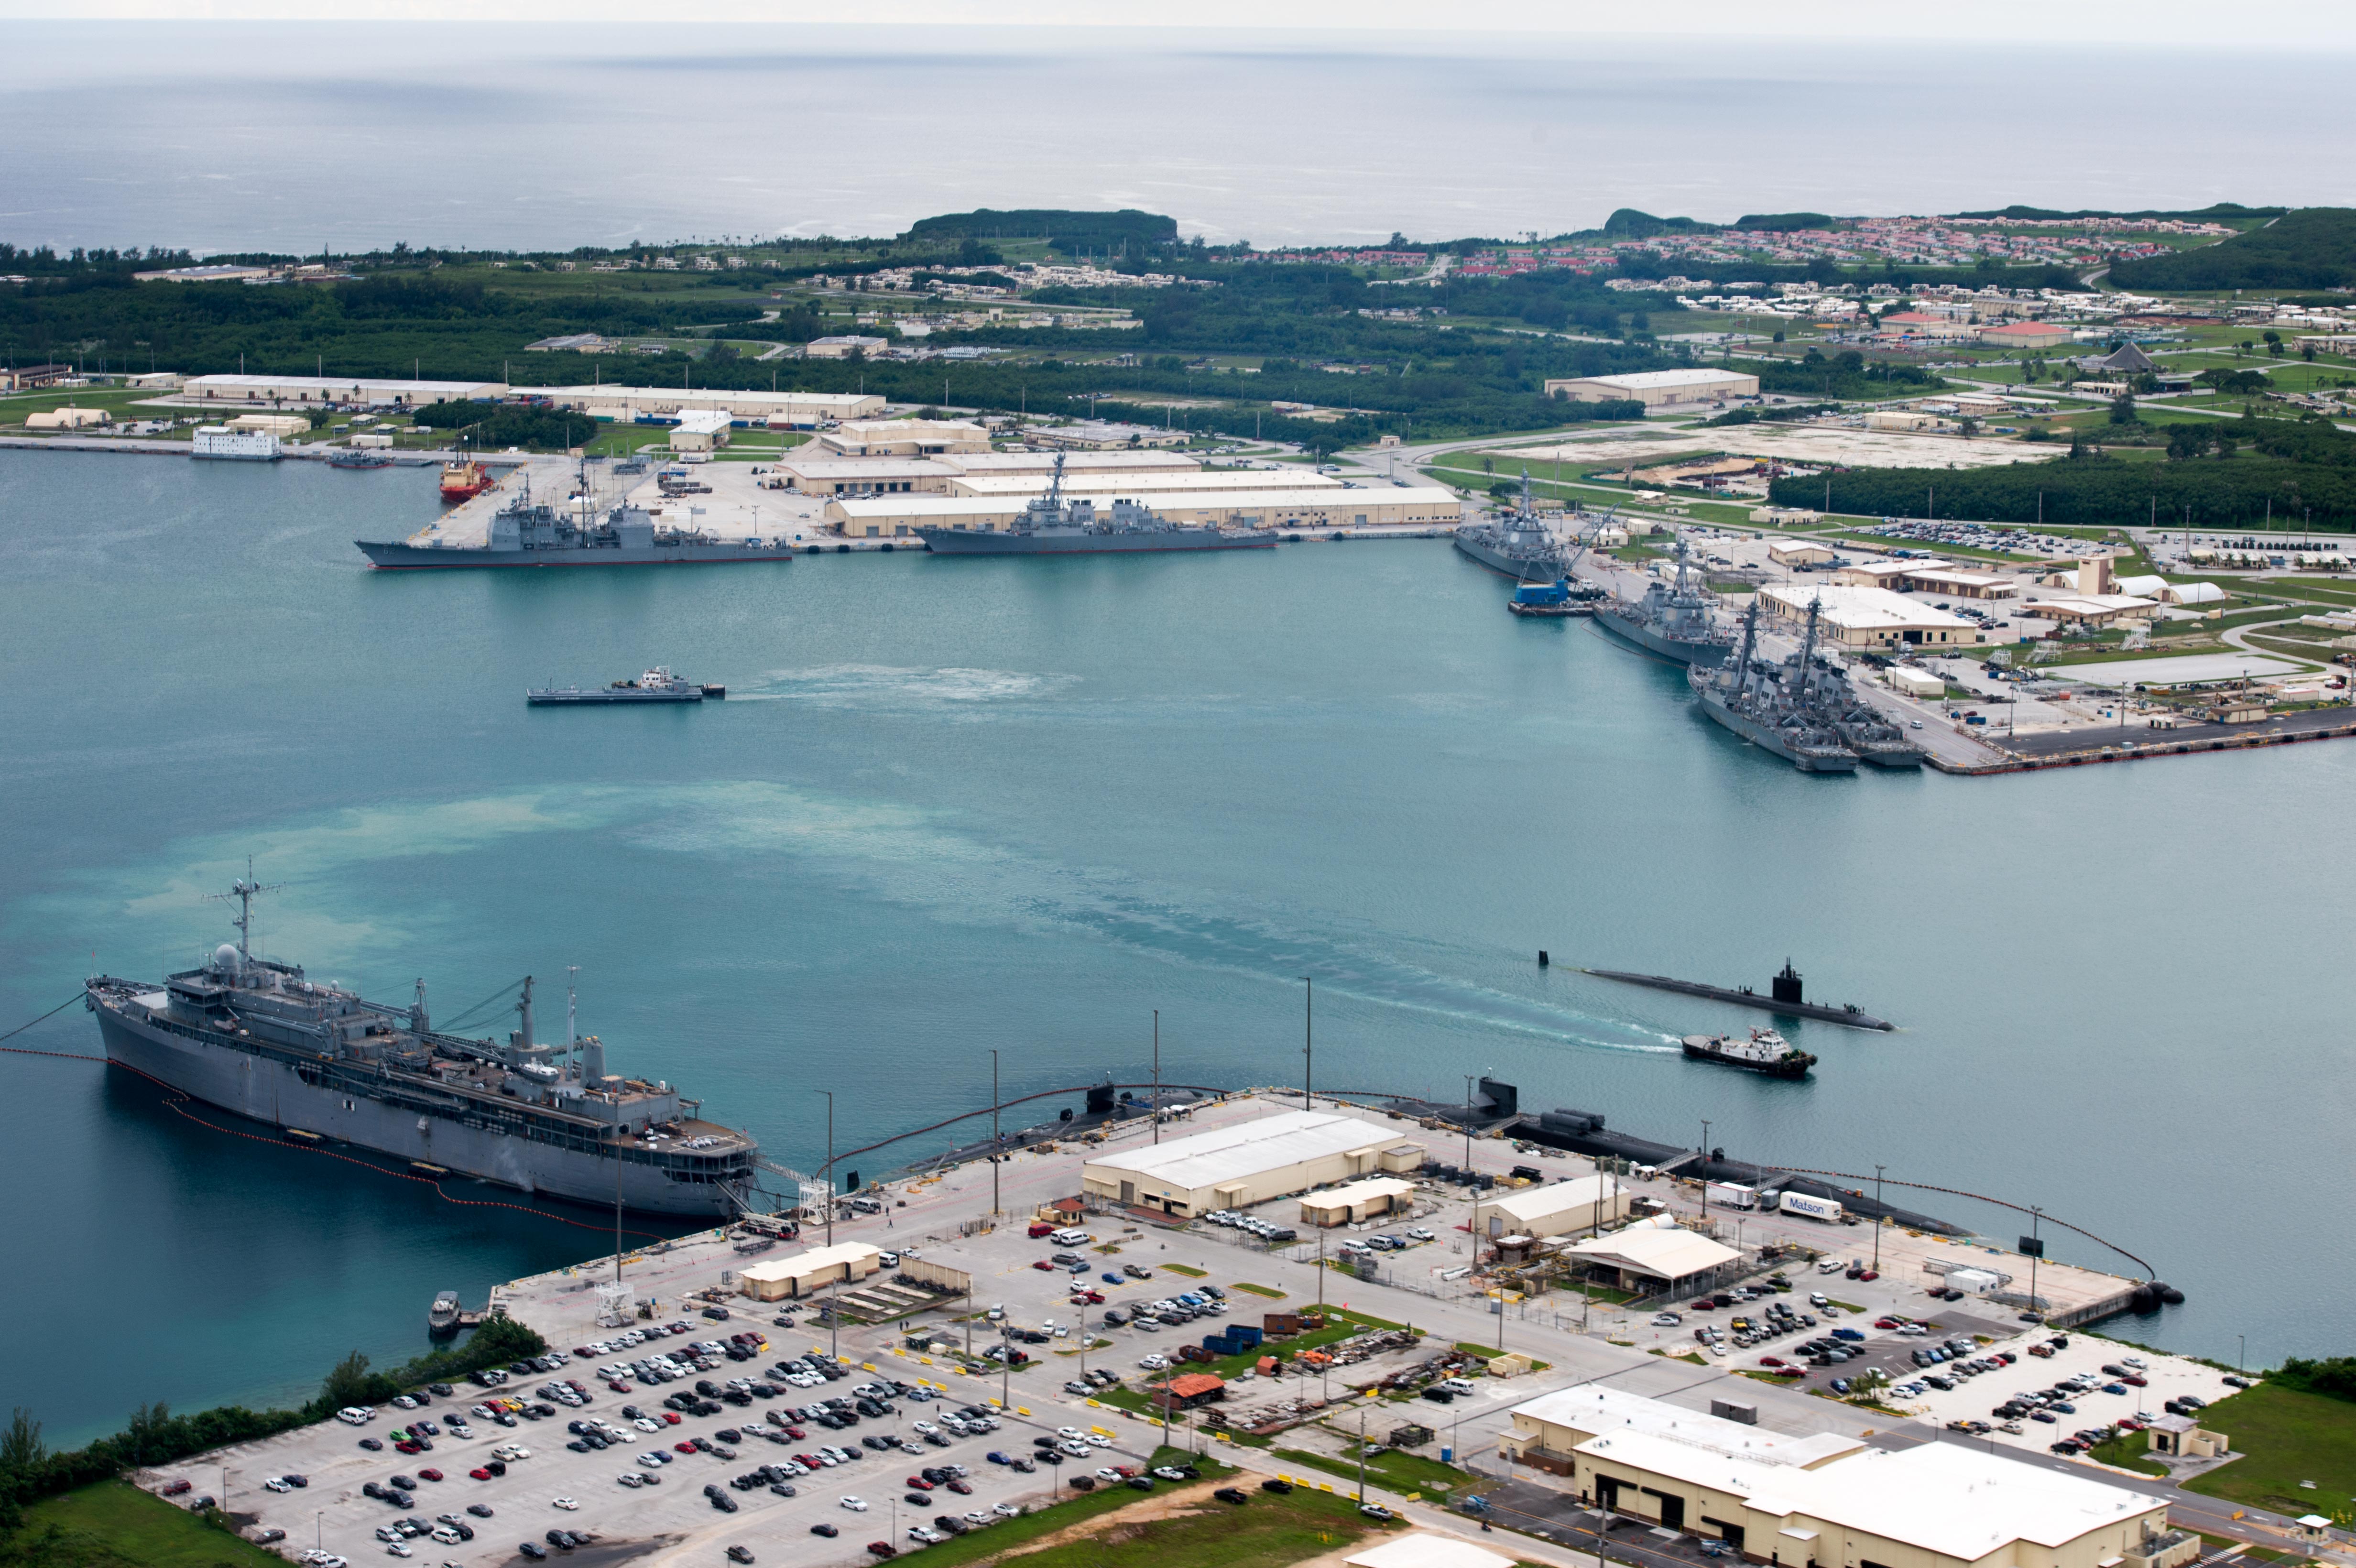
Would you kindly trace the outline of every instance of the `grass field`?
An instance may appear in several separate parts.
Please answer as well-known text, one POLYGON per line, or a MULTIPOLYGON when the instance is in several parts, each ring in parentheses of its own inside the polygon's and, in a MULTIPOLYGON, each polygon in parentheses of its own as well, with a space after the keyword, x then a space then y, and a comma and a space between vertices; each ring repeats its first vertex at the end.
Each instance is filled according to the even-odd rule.
POLYGON ((2185 1482, 2187 1490, 2294 1514, 2320 1513, 2345 1520, 2356 1504, 2356 1403, 2264 1384, 2215 1403, 2199 1415, 2201 1426, 2226 1434, 2233 1448, 2245 1456, 2185 1482))
POLYGON ((2147 1457, 2148 1445, 2147 1435, 2142 1433, 2123 1433, 2090 1450, 2087 1456, 2097 1462, 2150 1476, 2162 1477, 2169 1473, 2164 1466, 2147 1457))
MULTIPOLYGON (((1366 1457, 1365 1473, 1370 1484, 1398 1491, 1445 1496, 1472 1478, 1469 1473, 1426 1456, 1390 1449, 1366 1457)), ((1329 1473, 1355 1484, 1359 1472, 1356 1460, 1323 1455, 1292 1448, 1273 1449, 1271 1457, 1329 1473)))
MULTIPOLYGON (((927 1563, 952 1565, 1001 1558, 1015 1551, 1025 1568, 1276 1568, 1335 1551, 1390 1529, 1357 1515, 1354 1500, 1306 1488, 1280 1497, 1248 1488, 1249 1501, 1240 1508, 1212 1501, 1170 1517, 1132 1522, 1107 1517, 1152 1499, 1125 1488, 1093 1494, 925 1550, 927 1563), (1064 1530, 1101 1520, 1081 1539, 1027 1552, 1023 1547, 1064 1530)), ((1196 1460, 1206 1478, 1232 1477, 1233 1471, 1205 1456, 1196 1460)), ((1187 1457, 1180 1450, 1163 1449, 1155 1455, 1152 1464, 1173 1463, 1187 1457)))
POLYGON ((137 1564, 141 1568, 284 1568, 284 1559, 206 1524, 186 1511, 122 1481, 108 1481, 37 1503, 27 1509, 27 1528, 8 1544, 19 1562, 42 1568, 112 1568, 119 1563, 137 1564))

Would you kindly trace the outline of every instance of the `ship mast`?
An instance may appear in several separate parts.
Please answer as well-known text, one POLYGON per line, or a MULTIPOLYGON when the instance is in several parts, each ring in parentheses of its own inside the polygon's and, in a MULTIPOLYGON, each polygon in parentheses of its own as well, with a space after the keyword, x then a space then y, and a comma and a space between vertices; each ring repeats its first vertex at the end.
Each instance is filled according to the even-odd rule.
POLYGON ((252 859, 249 854, 247 876, 234 881, 230 892, 208 896, 221 902, 235 898, 241 909, 232 923, 240 933, 238 947, 241 958, 251 958, 250 943, 252 898, 257 894, 282 890, 286 884, 262 885, 252 880, 252 859))

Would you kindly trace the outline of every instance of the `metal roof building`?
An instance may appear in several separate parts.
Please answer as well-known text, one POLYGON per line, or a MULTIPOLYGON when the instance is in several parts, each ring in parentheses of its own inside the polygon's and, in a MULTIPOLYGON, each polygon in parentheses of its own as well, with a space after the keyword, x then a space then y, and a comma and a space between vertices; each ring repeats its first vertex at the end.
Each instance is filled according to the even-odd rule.
POLYGON ((1082 1168, 1083 1191, 1126 1207, 1142 1206, 1187 1216, 1247 1206, 1353 1178, 1415 1169, 1421 1164, 1424 1150, 1405 1134, 1352 1117, 1324 1112, 1291 1111, 1245 1121, 1169 1142, 1091 1158, 1082 1168))
POLYGON ((1586 402, 1635 400, 1649 407, 1758 395, 1761 384, 1757 376, 1727 370, 1695 368, 1546 380, 1546 395, 1586 402))
POLYGON ((1832 643, 1855 647, 1967 645, 1982 643, 1986 635, 1975 624, 1881 587, 1808 584, 1769 584, 1760 589, 1759 606, 1785 630, 1805 624, 1812 603, 1819 608, 1819 636, 1832 643))

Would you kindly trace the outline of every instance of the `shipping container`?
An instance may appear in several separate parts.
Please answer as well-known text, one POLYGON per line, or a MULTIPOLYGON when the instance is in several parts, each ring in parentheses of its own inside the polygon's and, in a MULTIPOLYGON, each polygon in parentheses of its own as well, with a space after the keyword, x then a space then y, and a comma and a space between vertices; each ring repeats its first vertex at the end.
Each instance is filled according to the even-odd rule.
POLYGON ((1782 1195, 1779 1207, 1781 1212, 1828 1222, 1837 1222, 1842 1218, 1844 1211, 1841 1204, 1836 1200, 1801 1193, 1787 1191, 1782 1195))

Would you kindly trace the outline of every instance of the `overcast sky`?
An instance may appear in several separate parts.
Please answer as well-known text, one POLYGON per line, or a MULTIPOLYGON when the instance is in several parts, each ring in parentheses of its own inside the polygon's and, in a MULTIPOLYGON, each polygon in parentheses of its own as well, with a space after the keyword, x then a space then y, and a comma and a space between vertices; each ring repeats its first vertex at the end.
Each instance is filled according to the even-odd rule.
MULTIPOLYGON (((689 20, 991 26, 1154 27, 1360 30, 1487 30, 1877 39, 1954 37, 1997 45, 2101 44, 2304 54, 2319 49, 2356 49, 2356 7, 2341 0, 1974 0, 1970 5, 1904 5, 1884 0, 1685 0, 1657 8, 1632 6, 1624 0, 1463 0, 1438 11, 1426 0, 875 0, 850 7, 835 0, 673 0, 660 9, 664 23, 689 20)), ((335 19, 502 20, 647 23, 640 0, 343 0, 333 10, 335 19)), ((323 17, 316 0, 0 0, 0 19, 211 17, 316 21, 323 17)))

